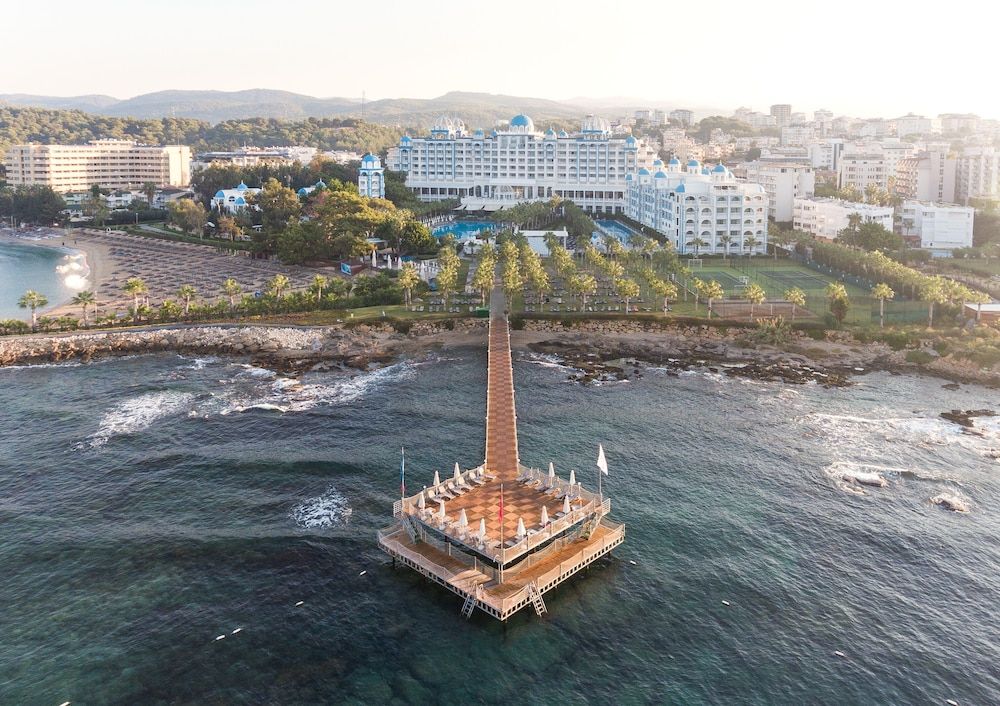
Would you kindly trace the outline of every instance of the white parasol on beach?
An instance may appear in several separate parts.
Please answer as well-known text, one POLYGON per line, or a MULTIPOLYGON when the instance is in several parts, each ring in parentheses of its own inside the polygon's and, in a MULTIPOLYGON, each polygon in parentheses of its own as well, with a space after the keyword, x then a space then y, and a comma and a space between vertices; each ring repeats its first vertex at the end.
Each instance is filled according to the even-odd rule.
POLYGON ((420 510, 424 510, 426 506, 425 494, 422 490, 418 497, 417 505, 420 510))
POLYGON ((518 521, 517 530, 517 537, 522 538, 526 535, 526 531, 523 519, 519 517, 518 521))
POLYGON ((485 518, 480 519, 479 532, 479 538, 481 542, 485 542, 486 538, 486 523, 485 518))
POLYGON ((569 482, 570 486, 573 486, 576 482, 575 474, 575 470, 571 470, 569 478, 569 482))
POLYGON ((453 480, 457 483, 461 483, 461 472, 459 464, 456 461, 454 469, 453 480))
POLYGON ((551 488, 554 484, 555 474, 554 463, 550 462, 549 466, 547 486, 551 488))
POLYGON ((463 507, 460 512, 458 523, 459 527, 465 529, 468 525, 468 520, 466 511, 463 507))
POLYGON ((569 514, 571 510, 570 499, 567 494, 564 498, 563 507, 563 511, 565 514, 569 514))
POLYGON ((435 471, 434 474, 433 481, 433 485, 436 486, 440 485, 440 479, 438 471, 435 471))
POLYGON ((439 508, 438 517, 441 522, 445 521, 446 519, 445 504, 445 500, 439 500, 439 508))
POLYGON ((549 517, 547 507, 543 505, 541 512, 541 516, 540 525, 544 526, 549 524, 549 517))

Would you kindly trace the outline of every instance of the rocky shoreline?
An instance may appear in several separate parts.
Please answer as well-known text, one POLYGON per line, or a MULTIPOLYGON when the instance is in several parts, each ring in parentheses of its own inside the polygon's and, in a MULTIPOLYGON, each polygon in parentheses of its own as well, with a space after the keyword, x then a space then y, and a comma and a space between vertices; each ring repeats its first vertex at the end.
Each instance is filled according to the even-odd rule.
MULTIPOLYGON (((650 326, 639 322, 590 320, 567 326, 558 321, 528 320, 510 334, 513 349, 555 356, 577 370, 571 377, 581 383, 627 379, 641 374, 641 364, 658 366, 673 374, 690 369, 705 369, 729 376, 801 384, 809 382, 831 387, 847 385, 853 376, 878 370, 929 374, 955 382, 1000 386, 1000 371, 980 369, 966 362, 938 356, 926 365, 907 362, 906 351, 895 351, 880 343, 860 344, 843 332, 830 332, 820 341, 797 331, 780 347, 751 341, 748 328, 699 325, 650 326)), ((486 319, 459 319, 446 321, 376 322, 317 327, 278 326, 257 324, 195 325, 0 338, 0 366, 85 361, 100 357, 163 352, 240 357, 281 372, 298 373, 310 370, 366 369, 438 348, 485 344, 486 319)))

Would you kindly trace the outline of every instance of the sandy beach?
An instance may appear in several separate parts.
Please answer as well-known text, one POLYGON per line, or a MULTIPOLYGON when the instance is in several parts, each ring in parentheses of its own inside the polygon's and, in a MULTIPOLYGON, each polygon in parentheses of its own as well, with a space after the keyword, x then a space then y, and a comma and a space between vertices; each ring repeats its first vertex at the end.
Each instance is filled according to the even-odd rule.
MULTIPOLYGON (((222 298, 221 285, 226 278, 235 278, 247 295, 263 290, 268 279, 279 273, 288 276, 293 290, 306 287, 316 273, 339 276, 332 268, 318 269, 296 266, 287 266, 275 261, 253 260, 241 252, 227 252, 214 246, 161 240, 114 231, 109 232, 93 229, 46 229, 14 235, 9 231, 0 231, 0 240, 23 245, 77 250, 84 258, 85 288, 95 292, 98 302, 96 316, 127 311, 133 300, 123 291, 124 281, 131 277, 141 277, 150 289, 144 299, 151 306, 159 306, 165 299, 177 299, 176 292, 180 286, 187 284, 196 287, 199 300, 213 302, 222 298)), ((81 312, 67 300, 50 304, 43 313, 50 316, 69 315, 79 317, 81 312)))

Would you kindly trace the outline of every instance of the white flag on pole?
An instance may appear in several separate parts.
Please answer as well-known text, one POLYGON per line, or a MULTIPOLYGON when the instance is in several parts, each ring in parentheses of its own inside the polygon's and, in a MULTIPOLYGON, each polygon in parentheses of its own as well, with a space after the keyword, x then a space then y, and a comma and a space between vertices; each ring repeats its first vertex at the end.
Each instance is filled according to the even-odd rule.
POLYGON ((599 444, 599 453, 597 461, 597 467, 601 470, 603 474, 608 475, 608 467, 603 448, 603 446, 599 444))

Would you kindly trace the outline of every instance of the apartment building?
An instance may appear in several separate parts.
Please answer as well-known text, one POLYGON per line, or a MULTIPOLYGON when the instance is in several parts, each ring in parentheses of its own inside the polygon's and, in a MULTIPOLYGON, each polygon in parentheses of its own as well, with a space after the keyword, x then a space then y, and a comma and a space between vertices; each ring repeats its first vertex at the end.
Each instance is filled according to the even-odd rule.
POLYGON ((880 151, 863 153, 845 153, 841 155, 838 170, 838 188, 852 186, 862 193, 870 184, 888 191, 890 172, 884 154, 880 151))
POLYGON ((834 240, 840 231, 848 227, 852 213, 860 216, 862 221, 878 223, 888 230, 893 230, 893 208, 829 198, 796 198, 794 204, 793 227, 825 240, 834 240))
POLYGON ((956 169, 956 200, 960 203, 967 204, 971 198, 991 199, 1000 199, 1000 153, 994 147, 967 147, 957 160, 956 169))
POLYGON ((810 197, 815 193, 815 172, 811 165, 796 162, 768 161, 756 161, 745 165, 746 182, 761 184, 768 198, 769 211, 777 222, 790 222, 793 218, 793 207, 795 198, 810 197))
POLYGON ((903 204, 901 214, 901 234, 911 245, 943 254, 950 254, 951 250, 973 246, 973 229, 975 209, 956 205, 913 200, 906 200, 903 204))
POLYGON ((136 189, 149 182, 158 187, 187 187, 190 182, 191 151, 189 147, 181 145, 151 146, 123 140, 97 140, 84 145, 50 145, 30 144, 14 145, 8 149, 4 161, 8 183, 13 186, 26 185, 45 185, 60 193, 85 190, 96 184, 105 189, 136 189))
POLYGON ((956 197, 956 171, 957 161, 947 150, 935 149, 924 151, 915 156, 902 159, 897 163, 894 193, 904 198, 921 201, 954 202, 956 197))

